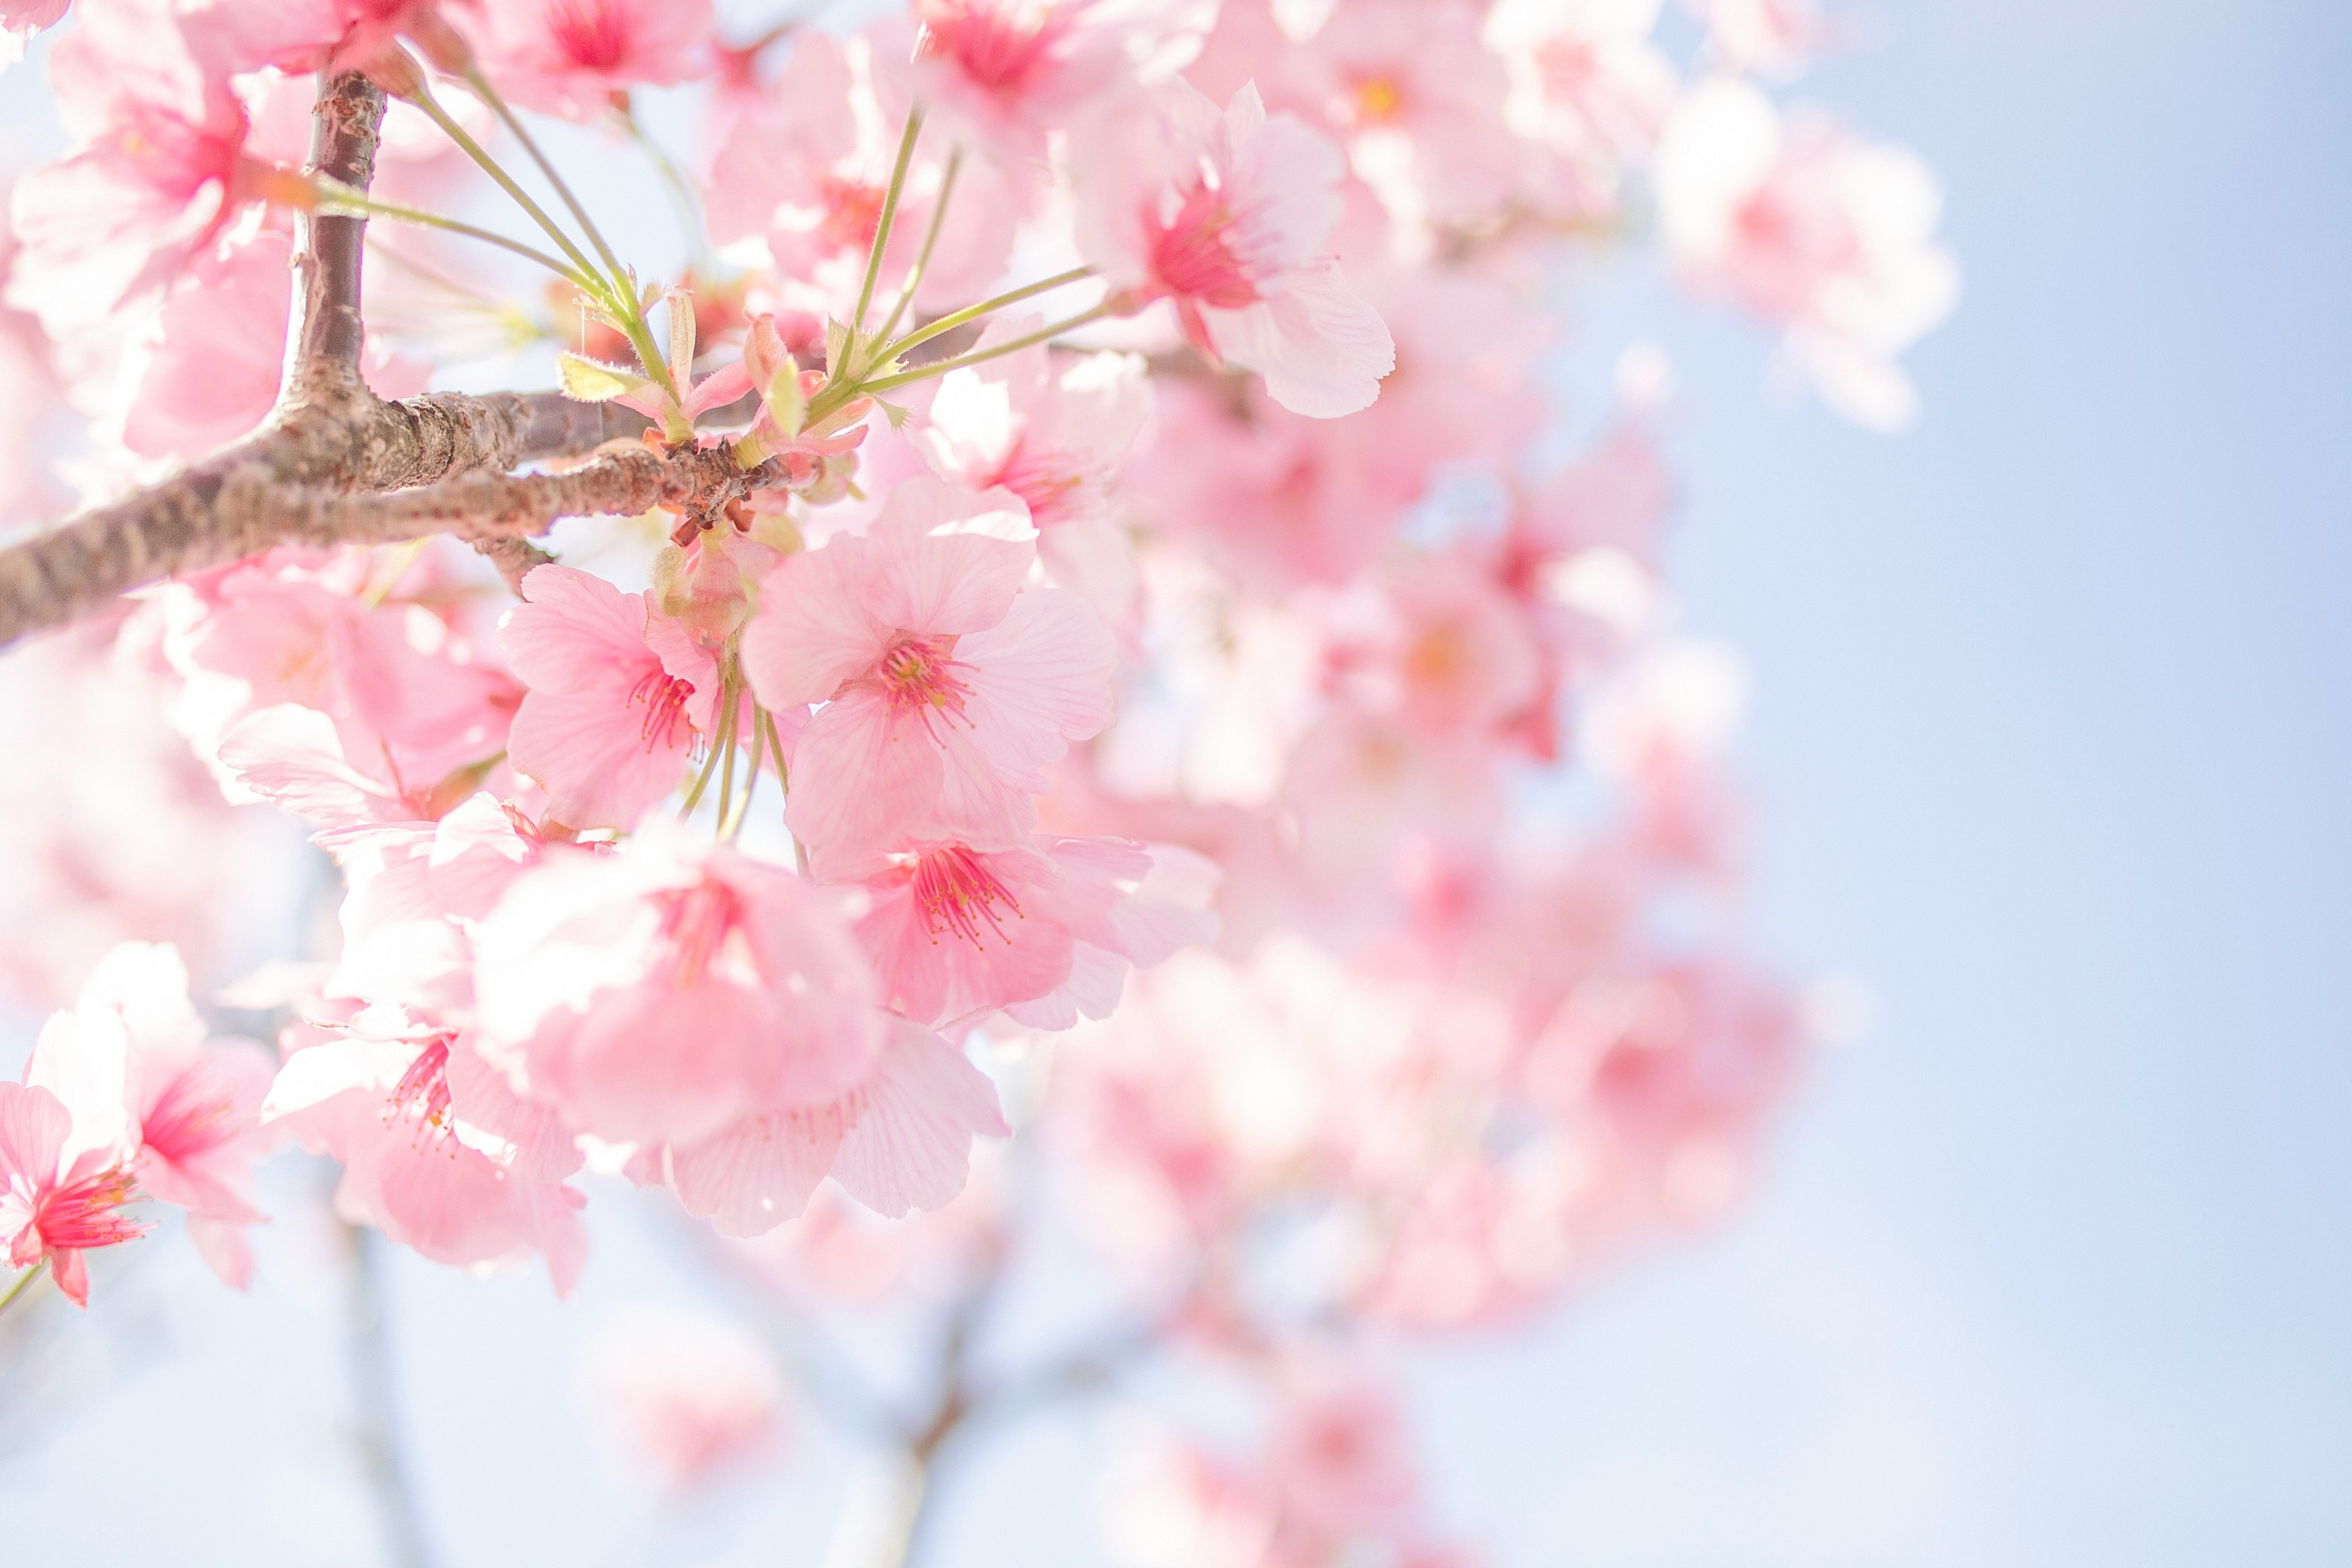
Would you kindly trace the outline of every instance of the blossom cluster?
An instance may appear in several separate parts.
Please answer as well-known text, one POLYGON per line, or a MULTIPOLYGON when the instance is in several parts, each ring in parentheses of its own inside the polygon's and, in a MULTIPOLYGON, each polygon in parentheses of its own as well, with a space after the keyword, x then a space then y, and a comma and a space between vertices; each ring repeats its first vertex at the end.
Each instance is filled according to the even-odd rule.
MULTIPOLYGON (((339 1163, 338 1211, 446 1265, 541 1260, 567 1291, 587 1257, 581 1207, 599 1178, 661 1189, 805 1297, 899 1290, 918 1254, 962 1277, 1005 1253, 1019 1218, 973 1149, 1023 1129, 1083 1232, 1135 1293, 1171 1303, 1162 1337, 1255 1377, 1268 1416, 1255 1458, 1159 1438, 1132 1468, 1138 1563, 1436 1562, 1391 1401, 1363 1369, 1381 1338, 1522 1319, 1631 1242, 1713 1215, 1738 1193, 1808 1038, 1790 990, 1738 955, 1738 812, 1721 767, 1739 684, 1727 655, 1677 636, 1659 548, 1674 492, 1657 443, 1670 378, 1635 344, 1566 464, 1539 370, 1561 335, 1557 284, 1599 247, 1647 238, 1691 294, 1759 317, 1832 408, 1877 427, 1914 413, 1899 354, 1949 310, 1955 287, 1925 168, 1773 93, 1832 35, 1802 0, 1693 0, 1697 51, 1672 58, 1654 0, 919 0, 850 31, 793 26, 739 42, 705 0, 80 0, 0 5, 0 39, 60 27, 45 66, 72 149, 16 177, 0 257, 0 515, 28 518, 162 474, 260 426, 278 401, 304 223, 369 215, 366 377, 387 398, 499 353, 640 418, 655 453, 726 453, 743 482, 719 500, 570 528, 512 584, 450 538, 385 546, 286 544, 144 591, 107 621, 8 655, 0 679, 100 793, 0 770, 0 833, 16 837, 0 976, 56 1016, 19 1084, 0 1084, 0 1247, 86 1300, 86 1254, 140 1235, 142 1196, 186 1209, 189 1235, 232 1283, 249 1274, 254 1161, 286 1141, 339 1163), (643 147, 695 218, 690 268, 644 279, 573 204, 497 252, 446 214, 494 199, 537 149, 525 110, 643 147), (337 930, 323 952, 258 954, 228 936, 215 888, 296 856, 256 827, 267 806, 299 819, 341 874, 337 930), (357 70, 391 95, 367 190, 304 172, 316 79, 357 70), (228 999, 274 1020, 275 1048, 207 1037, 179 952, 214 983, 271 955, 228 999), (652 142, 632 93, 700 83, 701 148, 682 164, 652 142), (518 253, 559 275, 518 286, 518 253)), ((762 1437, 776 1394, 749 1351, 614 1384, 681 1480, 762 1437)))

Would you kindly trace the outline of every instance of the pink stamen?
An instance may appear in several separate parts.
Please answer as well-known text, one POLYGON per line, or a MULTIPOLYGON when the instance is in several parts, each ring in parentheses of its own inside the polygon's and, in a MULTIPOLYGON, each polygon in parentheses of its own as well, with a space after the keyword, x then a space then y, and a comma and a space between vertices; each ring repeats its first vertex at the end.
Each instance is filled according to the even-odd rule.
POLYGON ((1024 917, 1013 894, 971 849, 960 845, 924 853, 916 863, 912 879, 913 898, 935 942, 943 930, 982 947, 982 923, 1010 946, 997 907, 1000 903, 1017 920, 1024 917))
POLYGON ((966 668, 951 658, 953 637, 938 640, 904 636, 885 653, 876 667, 876 675, 895 713, 919 712, 926 716, 941 711, 960 717, 970 689, 957 672, 966 668))
POLYGON ((1034 451, 1025 439, 1017 441, 1001 468, 987 483, 1012 490, 1028 505, 1033 523, 1041 530, 1066 518, 1074 508, 1073 492, 1081 488, 1082 477, 1070 471, 1066 459, 1053 451, 1034 451))
POLYGON ((202 1096, 198 1074, 187 1071, 173 1080, 144 1123, 142 1139, 147 1147, 171 1164, 185 1165, 234 1139, 240 1131, 233 1104, 223 1098, 202 1096))
POLYGON ((677 728, 684 720, 684 709, 694 689, 688 682, 670 676, 657 668, 644 676, 631 691, 630 705, 645 702, 646 712, 641 731, 648 752, 677 744, 677 728))
POLYGON ((26 1267, 44 1251, 65 1252, 86 1250, 126 1242, 144 1234, 151 1226, 121 1215, 121 1207, 140 1196, 131 1171, 118 1163, 75 1183, 54 1189, 35 1209, 31 1224, 11 1255, 16 1267, 26 1267))
POLYGON ((1235 218, 1221 193, 1203 184, 1192 186, 1174 218, 1160 228, 1152 247, 1152 272, 1166 291, 1185 299, 1222 309, 1241 309, 1260 298, 1249 273, 1232 249, 1232 230, 1235 218))

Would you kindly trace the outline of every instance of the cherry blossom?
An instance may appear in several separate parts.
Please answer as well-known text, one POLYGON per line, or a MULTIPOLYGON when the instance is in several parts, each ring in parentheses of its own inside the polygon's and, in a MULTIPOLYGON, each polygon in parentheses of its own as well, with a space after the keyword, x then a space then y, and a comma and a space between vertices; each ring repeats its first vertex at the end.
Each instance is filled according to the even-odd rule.
POLYGON ((1789 351, 1834 407, 1865 426, 1897 428, 1915 416, 1916 396, 1894 356, 1949 314, 1958 290, 1954 263, 1933 237, 1940 197, 1927 168, 1906 151, 1863 143, 1820 117, 1782 118, 1759 89, 1736 80, 1717 79, 1685 97, 1657 151, 1657 177, 1662 229, 1669 252, 1696 283, 1789 329, 1789 351))
POLYGON ((72 1011, 55 1014, 42 1033, 26 1070, 26 1083, 55 1093, 74 1119, 68 1155, 101 1152, 134 1176, 146 1195, 188 1210, 191 1237, 226 1281, 241 1289, 251 1277, 251 1255, 241 1228, 262 1219, 254 1201, 251 1166, 270 1141, 260 1135, 259 1110, 270 1079, 270 1064, 251 1042, 212 1040, 188 999, 188 975, 176 952, 168 947, 130 942, 114 950, 91 972, 72 1011))
POLYGON ((1181 80, 1089 127, 1072 145, 1082 245, 1090 260, 1136 303, 1171 300, 1189 340, 1206 353, 1260 374, 1276 401, 1303 416, 1335 418, 1370 405, 1394 361, 1387 326, 1349 288, 1325 245, 1339 213, 1340 157, 1334 147, 1292 115, 1267 115, 1255 86, 1244 86, 1223 110, 1181 80))
POLYGON ((778 1444, 785 1394, 783 1373, 772 1352, 741 1325, 706 1314, 646 1304, 629 1308, 597 1327, 584 1348, 577 1379, 581 1403, 621 1469, 633 1473, 647 1466, 670 1489, 686 1489, 757 1461, 778 1444))
MULTIPOLYGON (((0 5, 0 51, 41 30, 64 156, 16 176, 0 248, 0 979, 30 1058, 0 1095, 0 1311, 43 1309, 37 1274, 86 1304, 89 1252, 145 1236, 161 1211, 225 1279, 391 1314, 363 1232, 470 1273, 528 1268, 571 1294, 598 1245, 669 1299, 724 1289, 728 1317, 634 1310, 589 1340, 577 1394, 618 1463, 699 1511, 732 1477, 765 1490, 809 1451, 877 1467, 873 1552, 848 1520, 833 1554, 900 1568, 940 1475, 1013 1418, 1117 1394, 1105 1547, 1138 1568, 1458 1568, 1410 1396, 1436 1338, 1538 1321, 1613 1263, 1716 1221, 1748 1191, 1833 1010, 1749 955, 1748 816, 1732 744, 1746 677, 1676 594, 1675 437, 1726 406, 1698 375, 1685 402, 1664 352, 1683 299, 1760 319, 1835 411, 1883 428, 1914 412, 1903 356, 1954 302, 1933 177, 1915 158, 1773 95, 1835 33, 1806 1, 1368 0, 918 0, 753 19, 695 0, 88 0, 0 5), (354 1235, 352 1288, 312 1292, 318 1223, 354 1235), (249 1011, 278 1052, 214 1035, 211 1006, 249 1011), (1592 286, 1653 253, 1670 293, 1592 286)), ((387 1418, 371 1434, 380 1492, 401 1469, 387 1418)))
POLYGON ((18 1270, 46 1263, 61 1291, 79 1306, 88 1306, 89 1284, 84 1253, 137 1238, 147 1227, 121 1212, 138 1194, 133 1174, 109 1146, 69 1152, 75 1131, 71 1116, 55 1094, 41 1087, 0 1081, 0 1237, 7 1243, 6 1260, 18 1270))
POLYGON ((635 835, 621 854, 552 848, 479 921, 474 939, 482 1051, 524 1096, 557 1109, 572 1125, 612 1142, 691 1142, 766 1110, 825 1106, 874 1071, 886 1031, 873 1006, 873 982, 835 900, 805 880, 718 845, 698 843, 684 833, 635 835))
POLYGON ((679 784, 697 738, 711 731, 719 698, 718 668, 675 622, 653 620, 643 594, 623 594, 602 579, 570 567, 537 567, 523 583, 524 599, 502 622, 500 638, 517 675, 529 689, 515 715, 508 744, 515 767, 547 788, 551 818, 573 827, 626 827, 679 784))
POLYGON ((793 785, 787 818, 821 877, 853 879, 909 835, 996 848, 1020 843, 1034 816, 1029 796, 1045 788, 1035 772, 1108 722, 1113 648, 1107 626, 1085 602, 1061 590, 1023 586, 1035 552, 1026 518, 1019 499, 1001 489, 972 497, 931 479, 902 482, 869 533, 787 560, 762 585, 762 607, 744 633, 744 664, 761 702, 779 710, 824 701, 793 752, 793 785))
POLYGON ((478 14, 457 8, 451 16, 477 37, 486 68, 518 102, 579 119, 592 118, 635 84, 674 84, 709 69, 712 19, 709 0, 483 0, 478 14))

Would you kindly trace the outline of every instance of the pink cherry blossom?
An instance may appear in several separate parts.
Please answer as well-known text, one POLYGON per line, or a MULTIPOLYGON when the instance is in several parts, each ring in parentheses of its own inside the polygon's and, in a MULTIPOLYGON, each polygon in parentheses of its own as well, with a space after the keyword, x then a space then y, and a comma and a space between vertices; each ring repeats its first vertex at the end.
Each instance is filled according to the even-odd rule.
POLYGON ((1171 864, 1165 892, 1147 890, 1156 853, 1120 839, 1040 839, 1029 846, 990 852, 954 843, 908 846, 894 856, 889 868, 867 881, 872 905, 857 924, 890 1006, 917 1021, 942 1026, 1003 1007, 1020 1022, 1040 1028, 1068 1028, 1081 1016, 1104 1018, 1116 1007, 1129 966, 1155 964, 1179 947, 1212 938, 1214 920, 1170 893, 1188 876, 1199 898, 1213 880, 1213 871, 1173 863, 1186 852, 1162 847, 1156 856, 1171 864))
POLYGON ((1325 245, 1339 216, 1340 156, 1331 144, 1292 115, 1266 115, 1255 86, 1244 86, 1223 111, 1180 79, 1092 125, 1071 144, 1081 247, 1115 288, 1137 303, 1171 300, 1189 340, 1206 353, 1260 374, 1276 401, 1303 416, 1335 418, 1370 405, 1395 358, 1388 328, 1350 289, 1325 245))
POLYGON ((241 1230, 262 1217, 254 1204, 252 1164, 270 1141, 260 1132, 259 1110, 270 1079, 270 1063, 252 1042, 212 1039, 188 1000, 188 975, 176 952, 168 947, 130 942, 111 952, 90 973, 72 1011, 54 1014, 36 1046, 25 1081, 55 1093, 74 1116, 69 1152, 78 1156, 96 1149, 124 1163, 150 1196, 187 1209, 193 1239, 226 1281, 241 1289, 249 1279, 252 1258, 241 1230))
POLYGON ((1059 589, 1025 587, 1034 544, 999 534, 1029 531, 1020 501, 1003 489, 975 497, 929 479, 900 483, 870 531, 787 560, 762 584, 762 607, 743 634, 743 664, 763 705, 779 710, 824 701, 793 752, 788 820, 821 878, 856 880, 907 837, 996 848, 1021 843, 1034 817, 1029 796, 1045 788, 1035 772, 1109 721, 1113 647, 1108 627, 1085 602, 1059 589))
POLYGON ((0 0, 0 68, 21 58, 26 40, 57 23, 65 16, 71 0, 0 0))
POLYGON ((1788 349, 1832 406, 1858 423, 1874 428, 1899 428, 1914 416, 1917 396, 1894 357, 1948 314, 1958 296, 1957 272, 1949 256, 1933 238, 1940 199, 1932 177, 1916 158, 1903 150, 1864 143, 1817 115, 1783 121, 1769 100, 1752 86, 1727 79, 1709 81, 1686 95, 1658 149, 1656 173, 1662 231, 1669 254, 1696 286, 1788 328, 1788 349))
POLYGON ((236 811, 167 721, 168 684, 138 658, 141 623, 123 627, 102 622, 10 651, 0 662, 0 732, 44 736, 44 745, 0 750, 0 986, 33 1016, 67 1003, 106 952, 127 940, 172 941, 200 968, 222 951, 221 937, 238 924, 268 919, 277 874, 289 868, 284 845, 257 807, 236 811), (224 887, 252 888, 253 897, 223 896, 224 887), (60 755, 76 759, 70 771, 53 765, 60 755))
POLYGON ((485 68, 507 94, 520 103, 578 119, 592 119, 634 85, 677 83, 710 69, 710 0, 482 0, 478 14, 457 10, 453 16, 476 37, 485 68))
POLYGON ((759 1236, 802 1214, 818 1183, 830 1173, 851 1197, 885 1216, 902 1217, 914 1209, 935 1210, 952 1201, 964 1186, 974 1136, 1007 1137, 993 1086, 961 1052, 931 1032, 900 1018, 889 1018, 871 1069, 852 1089, 824 1102, 753 1116, 707 1139, 669 1146, 667 1176, 688 1213, 709 1218, 722 1236, 759 1236))
POLYGON ((522 689, 499 661, 494 645, 466 620, 467 605, 481 593, 445 554, 351 551, 321 553, 282 548, 165 589, 162 650, 184 683, 175 721, 203 752, 215 755, 230 728, 253 709, 293 701, 326 713, 334 721, 343 753, 385 770, 396 793, 423 799, 462 770, 470 778, 502 748, 522 689))
POLYGON ((616 854, 551 847, 539 864, 516 880, 474 931, 482 1051, 523 1094, 608 1142, 688 1142, 766 1111, 825 1106, 866 1079, 882 1047, 882 1025, 872 1008, 873 982, 835 896, 786 871, 677 833, 639 831, 616 854))
POLYGON ((1271 1490, 1283 1500, 1287 1514, 1316 1534, 1336 1539, 1393 1523, 1415 1500, 1417 1482, 1397 1402, 1383 1388, 1362 1380, 1361 1369, 1318 1366, 1294 1373, 1266 1442, 1265 1462, 1271 1490))
POLYGON ((1510 81, 1502 62, 1480 39, 1478 13, 1465 0, 1352 0, 1334 12, 1307 49, 1322 112, 1336 132, 1346 137, 1354 170, 1403 223, 1455 224, 1493 217, 1513 194, 1528 158, 1503 116, 1510 81))
POLYGON ((54 93, 81 146, 65 160, 26 173, 14 190, 12 225, 22 245, 9 284, 9 300, 37 314, 54 335, 85 331, 166 285, 219 235, 237 208, 262 191, 266 171, 244 153, 247 117, 229 87, 226 66, 177 16, 168 0, 83 0, 78 27, 53 51, 48 67, 54 93))
POLYGON ((588 573, 557 564, 536 567, 523 584, 524 600, 502 620, 500 637, 512 667, 528 689, 513 721, 508 744, 515 767, 547 789, 551 819, 573 827, 626 827, 680 783, 692 748, 711 729, 719 697, 718 666, 675 622, 652 619, 644 594, 626 594, 588 573))
POLYGON ((1677 83, 1675 68, 1653 39, 1663 0, 1499 0, 1486 22, 1486 37, 1507 62, 1513 82, 1507 110, 1516 130, 1559 163, 1552 204, 1571 215, 1606 216, 1614 211, 1627 168, 1649 153, 1675 103, 1677 83))
POLYGON ((289 73, 310 73, 323 69, 364 68, 403 33, 432 26, 439 0, 249 0, 244 4, 216 4, 198 11, 197 23, 238 70, 267 65, 289 73))
POLYGON ((731 1321, 697 1312, 643 1305, 627 1309, 593 1331, 585 1345, 578 1382, 581 1404, 620 1468, 631 1473, 646 1467, 669 1489, 685 1490, 770 1456, 778 1446, 786 1388, 775 1356, 755 1335, 731 1321))
MULTIPOLYGON (((1083 595, 1115 621, 1124 621, 1136 587, 1131 546, 1113 513, 1118 478, 1129 452, 1152 416, 1151 390, 1139 358, 1125 354, 1087 354, 1057 371, 1045 347, 1039 345, 951 373, 941 379, 917 441, 935 473, 973 490, 1004 488, 1022 499, 1039 534, 1038 548, 1050 581, 1083 595)), ((1008 315, 990 325, 974 348, 981 352, 1043 329, 1043 317, 1008 315)))
POLYGON ((289 1032, 291 1050, 270 1089, 263 1115, 298 1135, 305 1146, 344 1163, 336 1199, 338 1211, 439 1262, 460 1265, 516 1262, 534 1253, 544 1256, 558 1293, 569 1293, 585 1257, 584 1237, 576 1213, 585 1199, 562 1181, 580 1163, 566 1140, 551 1139, 520 1120, 490 1126, 475 1121, 475 1095, 494 1112, 510 1110, 514 1103, 461 1037, 423 1019, 388 1010, 364 1013, 331 1030, 306 1026, 289 1032))
POLYGON ((961 129, 1012 157, 1041 157, 1048 131, 1081 118, 1088 108, 1133 83, 1158 84, 1192 58, 1216 11, 1213 0, 915 0, 912 91, 935 104, 961 129))
MULTIPOLYGON (((875 94, 868 43, 812 32, 797 40, 781 79, 759 101, 729 120, 709 165, 706 186, 712 236, 721 245, 758 237, 786 284, 785 298, 846 319, 855 305, 879 220, 899 137, 901 109, 887 113, 875 94)), ((1019 184, 985 160, 966 159, 916 301, 936 312, 958 308, 985 291, 1004 268, 1024 198, 1019 184)), ((885 255, 880 282, 887 289, 902 286, 929 226, 944 178, 947 153, 933 138, 919 146, 885 255)))
POLYGON ((67 1158, 75 1130, 71 1117, 55 1094, 39 1087, 0 1081, 0 1237, 9 1266, 22 1270, 46 1261, 60 1290, 79 1306, 88 1306, 87 1252, 137 1238, 149 1228, 121 1212, 138 1195, 133 1174, 111 1147, 87 1148, 67 1158))

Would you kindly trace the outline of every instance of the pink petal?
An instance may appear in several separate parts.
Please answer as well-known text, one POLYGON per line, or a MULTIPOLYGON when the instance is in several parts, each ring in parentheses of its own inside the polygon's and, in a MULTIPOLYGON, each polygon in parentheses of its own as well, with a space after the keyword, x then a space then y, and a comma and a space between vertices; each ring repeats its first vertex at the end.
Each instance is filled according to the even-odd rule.
POLYGON ((1024 592, 1000 624, 960 641, 956 657, 975 668, 965 710, 975 744, 1002 768, 1025 773, 1061 759, 1069 742, 1089 737, 1108 726, 1114 713, 1113 671, 1118 656, 1112 634, 1101 616, 1082 599, 1063 590, 1042 588, 1024 592))
POLYGON ((557 563, 535 567, 523 580, 524 602, 509 610, 500 624, 499 637, 517 677, 536 692, 563 695, 617 689, 625 692, 659 662, 646 646, 646 609, 643 595, 624 593, 599 576, 557 563))
POLYGON ((940 1208, 960 1194, 968 1176, 971 1142, 973 1135, 1009 1136, 992 1084, 958 1051, 929 1031, 904 1022, 898 1025, 874 1076, 861 1093, 864 1101, 856 1124, 844 1139, 832 1173, 855 1199, 887 1217, 901 1217, 913 1208, 940 1208))
POLYGON ((741 1237, 761 1235, 800 1215, 835 1160, 842 1137, 837 1119, 824 1113, 777 1112, 752 1119, 701 1142, 670 1151, 670 1181, 688 1213, 710 1219, 720 1235, 741 1237))

